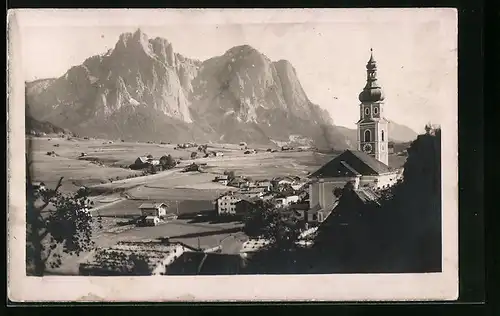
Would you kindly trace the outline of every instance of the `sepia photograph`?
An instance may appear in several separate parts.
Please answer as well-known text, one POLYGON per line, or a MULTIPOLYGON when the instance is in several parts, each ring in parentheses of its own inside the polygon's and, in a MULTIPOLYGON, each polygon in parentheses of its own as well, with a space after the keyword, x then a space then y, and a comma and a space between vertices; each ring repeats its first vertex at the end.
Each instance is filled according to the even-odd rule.
POLYGON ((455 9, 282 9, 40 10, 10 10, 8 17, 8 50, 9 164, 8 255, 10 299, 22 301, 99 301, 354 300, 456 300, 458 293, 458 167, 457 13, 455 9))

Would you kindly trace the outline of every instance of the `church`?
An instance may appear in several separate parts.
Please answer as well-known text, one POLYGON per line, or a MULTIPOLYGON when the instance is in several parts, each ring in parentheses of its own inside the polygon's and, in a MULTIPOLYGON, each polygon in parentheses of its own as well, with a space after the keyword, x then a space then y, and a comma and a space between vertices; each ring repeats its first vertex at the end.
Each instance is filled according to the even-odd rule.
POLYGON ((326 217, 331 211, 336 199, 333 192, 335 188, 342 188, 348 182, 352 182, 356 191, 360 194, 373 198, 377 189, 385 188, 393 185, 401 176, 401 170, 394 170, 388 166, 388 156, 389 122, 384 115, 384 101, 385 97, 382 89, 377 82, 377 65, 371 49, 371 55, 366 67, 367 75, 366 84, 359 96, 359 119, 357 123, 357 150, 347 150, 310 175, 311 181, 309 188, 310 210, 322 210, 326 217))

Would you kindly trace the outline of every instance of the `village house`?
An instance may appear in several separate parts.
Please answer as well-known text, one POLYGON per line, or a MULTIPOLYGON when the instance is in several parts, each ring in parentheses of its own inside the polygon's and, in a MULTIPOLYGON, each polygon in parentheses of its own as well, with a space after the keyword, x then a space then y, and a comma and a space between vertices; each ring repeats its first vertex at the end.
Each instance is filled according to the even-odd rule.
POLYGON ((250 198, 260 198, 264 196, 266 192, 267 191, 263 188, 262 188, 252 187, 254 188, 248 187, 242 187, 244 188, 240 188, 239 193, 240 193, 250 198))
POLYGON ((275 204, 278 207, 288 207, 289 205, 293 203, 297 203, 299 200, 299 196, 297 195, 287 195, 279 194, 274 198, 275 204))
POLYGON ((142 169, 147 167, 159 165, 160 164, 160 160, 154 159, 153 157, 149 156, 150 157, 142 156, 140 157, 138 157, 130 167, 133 169, 142 169))
POLYGON ((255 203, 261 199, 257 197, 243 197, 240 201, 236 202, 236 214, 239 215, 247 214, 250 212, 254 209, 255 209, 256 205, 255 203))
POLYGON ((262 180, 264 181, 258 181, 256 182, 256 186, 257 188, 261 188, 265 190, 266 192, 271 190, 272 188, 272 184, 271 182, 267 180, 262 180))
POLYGON ((145 240, 141 241, 128 242, 122 241, 115 245, 108 248, 98 248, 85 263, 81 263, 79 267, 79 274, 87 276, 134 275, 165 275, 169 266, 186 252, 194 252, 199 250, 178 242, 172 243, 145 240))
POLYGON ((216 182, 223 185, 227 186, 229 182, 229 178, 228 175, 219 175, 221 176, 216 176, 214 180, 214 182, 216 182))
POLYGON ((249 186, 250 182, 250 181, 247 180, 240 177, 236 177, 229 181, 228 185, 233 187, 240 188, 246 187, 249 186))
POLYGON ((167 220, 171 220, 177 218, 177 214, 168 211, 168 206, 164 203, 144 203, 139 206, 139 208, 142 217, 145 217, 143 222, 155 225, 159 224, 160 221, 167 220))
POLYGON ((143 156, 139 157, 138 157, 131 166, 132 167, 137 169, 142 168, 146 168, 144 167, 149 166, 148 159, 147 157, 143 156))
POLYGON ((164 203, 142 203, 139 207, 140 212, 141 210, 141 216, 155 216, 162 217, 166 216, 167 212, 167 205, 164 203))
POLYGON ((271 180, 271 182, 275 188, 284 187, 282 186, 298 184, 300 180, 300 178, 298 177, 291 177, 287 176, 285 177, 277 177, 271 180))
POLYGON ((236 214, 236 203, 240 201, 243 197, 242 195, 234 193, 235 192, 227 192, 221 196, 216 200, 217 212, 218 215, 231 214, 236 214))
POLYGON ((229 214, 234 215, 238 215, 243 214, 247 212, 249 208, 253 207, 252 204, 261 199, 257 196, 250 195, 245 192, 244 194, 235 192, 227 192, 218 198, 216 202, 218 215, 227 215, 229 214), (242 201, 246 201, 242 203, 238 203, 242 201))

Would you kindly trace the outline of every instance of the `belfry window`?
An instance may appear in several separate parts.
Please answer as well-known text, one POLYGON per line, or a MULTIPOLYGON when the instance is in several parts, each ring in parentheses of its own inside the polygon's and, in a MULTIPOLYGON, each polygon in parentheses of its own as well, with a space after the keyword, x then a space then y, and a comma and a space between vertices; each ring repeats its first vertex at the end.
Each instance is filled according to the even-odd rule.
POLYGON ((384 132, 382 129, 381 134, 381 141, 384 141, 384 132))
POLYGON ((370 130, 365 130, 364 135, 364 142, 371 142, 371 135, 370 130))
POLYGON ((370 110, 367 106, 367 108, 365 108, 365 115, 369 115, 370 114, 370 110))
POLYGON ((375 113, 373 114, 378 114, 378 107, 374 107, 373 111, 375 113))

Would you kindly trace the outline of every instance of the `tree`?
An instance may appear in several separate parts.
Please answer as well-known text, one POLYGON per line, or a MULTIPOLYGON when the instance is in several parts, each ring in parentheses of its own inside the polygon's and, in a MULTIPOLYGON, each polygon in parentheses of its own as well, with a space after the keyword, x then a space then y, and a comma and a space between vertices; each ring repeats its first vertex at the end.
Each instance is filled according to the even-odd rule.
POLYGON ((152 164, 152 165, 149 166, 149 171, 151 174, 155 174, 159 171, 158 170, 157 166, 152 164))
POLYGON ((298 248, 296 243, 299 237, 301 225, 292 212, 283 209, 277 210, 274 205, 268 202, 259 201, 251 211, 244 218, 244 226, 243 230, 250 238, 262 238, 268 240, 269 244, 263 249, 251 255, 246 261, 246 265, 243 272, 252 274, 259 273, 279 273, 292 272, 297 270, 297 260, 296 262, 298 248))
POLYGON ((190 159, 195 159, 197 156, 197 152, 192 152, 190 156, 192 158, 190 159))
POLYGON ((160 164, 164 170, 170 169, 176 166, 176 163, 172 156, 169 154, 170 155, 162 156, 160 159, 160 164))
POLYGON ((110 274, 123 275, 132 275, 143 276, 150 275, 152 271, 148 263, 148 259, 146 255, 132 253, 128 254, 120 251, 112 250, 98 250, 95 254, 95 264, 99 267, 105 270, 110 274))
MULTIPOLYGON (((30 172, 31 162, 26 165, 27 182, 26 180, 27 206, 26 223, 27 227, 26 254, 27 271, 37 276, 43 276, 47 268, 58 268, 62 263, 62 254, 77 255, 90 249, 94 244, 91 239, 93 218, 89 213, 89 205, 93 203, 88 200, 89 193, 88 189, 83 188, 72 194, 64 195, 59 191, 63 180, 62 176, 54 189, 47 189, 39 191, 33 189, 30 172)), ((101 217, 96 219, 100 226, 101 217)))
POLYGON ((226 170, 225 172, 224 170, 224 175, 228 176, 228 180, 231 181, 234 179, 235 179, 235 172, 231 170, 231 171, 226 170))
POLYGON ((243 231, 250 237, 261 237, 270 241, 270 247, 273 248, 285 251, 291 250, 294 246, 300 233, 300 224, 292 212, 285 210, 277 210, 272 203, 263 201, 257 201, 254 206, 244 218, 244 226, 243 231))

